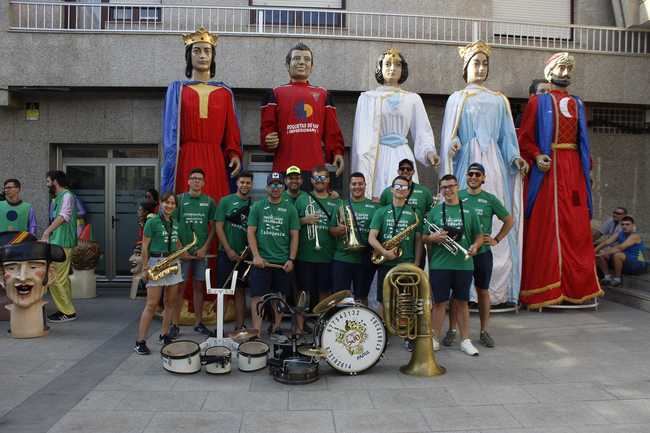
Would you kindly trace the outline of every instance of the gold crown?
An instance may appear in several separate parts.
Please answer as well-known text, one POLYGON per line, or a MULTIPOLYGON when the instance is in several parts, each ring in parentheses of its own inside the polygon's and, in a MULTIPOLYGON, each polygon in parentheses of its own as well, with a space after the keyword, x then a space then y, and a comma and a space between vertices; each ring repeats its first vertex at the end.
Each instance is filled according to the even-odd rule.
POLYGON ((188 46, 198 42, 206 42, 215 47, 216 47, 218 40, 218 35, 214 33, 209 33, 206 27, 200 26, 195 33, 186 34, 182 35, 185 46, 188 46))
POLYGON ((485 54, 488 58, 491 53, 491 48, 488 44, 481 40, 478 40, 463 47, 459 47, 458 50, 459 56, 463 59, 464 67, 465 67, 471 58, 476 54, 480 52, 485 54))
POLYGON ((385 56, 389 57, 394 59, 401 60, 400 53, 398 49, 394 48, 390 48, 386 53, 385 56))

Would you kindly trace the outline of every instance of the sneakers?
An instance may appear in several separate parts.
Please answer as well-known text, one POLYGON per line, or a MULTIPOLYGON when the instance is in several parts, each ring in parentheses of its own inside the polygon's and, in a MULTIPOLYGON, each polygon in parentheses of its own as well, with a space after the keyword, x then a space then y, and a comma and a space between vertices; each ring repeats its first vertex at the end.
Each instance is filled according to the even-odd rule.
POLYGON ((284 335, 283 331, 280 329, 276 329, 278 330, 273 331, 271 335, 271 339, 273 342, 280 343, 284 343, 288 342, 288 337, 284 335))
POLYGON ((479 356, 479 352, 473 344, 469 338, 466 338, 468 339, 464 339, 460 344, 460 350, 470 356, 479 356))
POLYGON ((178 338, 178 337, 180 334, 180 329, 177 325, 173 324, 172 324, 169 329, 168 334, 169 338, 174 339, 178 338))
POLYGON ((56 322, 60 323, 64 322, 73 321, 77 319, 77 317, 76 313, 75 313, 68 315, 63 313, 59 311, 56 312, 48 316, 48 321, 51 322, 56 322))
POLYGON ((608 285, 612 287, 619 287, 622 285, 622 281, 620 277, 612 277, 611 280, 608 285))
POLYGON ((444 338, 443 337, 442 344, 447 347, 448 347, 452 346, 456 338, 457 333, 457 329, 452 329, 450 328, 447 332, 444 338))
POLYGON ((493 338, 491 337, 487 331, 481 331, 480 334, 480 343, 486 347, 491 348, 493 348, 495 345, 493 338))
POLYGON ((607 273, 600 281, 603 285, 607 285, 611 284, 612 280, 612 276, 608 274, 607 273))
POLYGON ((403 343, 403 347, 409 352, 413 352, 415 348, 415 342, 412 340, 408 339, 404 339, 403 343))
POLYGON ((150 350, 147 346, 145 341, 144 340, 142 341, 136 341, 136 343, 134 347, 134 350, 137 354, 142 355, 150 355, 150 350))
POLYGON ((174 340, 168 335, 159 335, 159 343, 166 345, 173 342, 174 340))
POLYGON ((433 351, 436 352, 440 350, 440 344, 434 335, 433 337, 432 335, 432 341, 433 351))
MULTIPOLYGON (((207 336, 211 336, 211 332, 202 322, 193 328, 195 332, 197 332, 207 336)), ((173 328, 176 325, 172 325, 173 328)))

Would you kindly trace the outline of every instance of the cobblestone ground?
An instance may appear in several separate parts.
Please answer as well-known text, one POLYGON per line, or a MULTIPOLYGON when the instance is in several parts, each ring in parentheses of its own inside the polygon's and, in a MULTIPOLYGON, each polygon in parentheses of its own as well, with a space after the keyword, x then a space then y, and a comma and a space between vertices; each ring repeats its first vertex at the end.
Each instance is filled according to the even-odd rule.
MULTIPOLYGON (((482 353, 474 359, 461 353, 457 347, 442 349, 437 359, 449 372, 437 378, 418 378, 402 375, 398 369, 410 356, 394 337, 384 357, 370 372, 354 377, 342 376, 322 363, 320 380, 310 385, 292 386, 275 383, 267 372, 245 373, 235 370, 228 376, 193 375, 181 376, 166 373, 161 367, 156 338, 150 338, 151 356, 138 356, 132 352, 136 323, 142 304, 111 291, 93 300, 76 301, 80 317, 77 321, 52 326, 49 337, 32 340, 14 340, 7 335, 8 322, 0 322, 0 433, 146 432, 277 433, 447 432, 648 433, 650 422, 650 314, 604 300, 599 310, 527 312, 494 315, 491 328, 498 347, 489 350, 477 344, 477 317, 472 317, 473 337, 482 353)), ((202 341, 190 328, 182 329, 186 337, 202 341)))

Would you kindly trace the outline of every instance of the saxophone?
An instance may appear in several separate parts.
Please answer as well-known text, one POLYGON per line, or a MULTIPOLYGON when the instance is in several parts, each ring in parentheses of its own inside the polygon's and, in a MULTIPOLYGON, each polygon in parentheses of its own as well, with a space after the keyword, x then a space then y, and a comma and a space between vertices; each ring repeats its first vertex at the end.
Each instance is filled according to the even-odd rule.
MULTIPOLYGON (((393 237, 387 240, 382 243, 383 248, 387 250, 391 250, 397 248, 396 254, 398 258, 402 256, 403 252, 399 246, 402 240, 406 238, 416 229, 420 222, 417 213, 415 213, 416 219, 415 223, 406 227, 405 229, 398 233, 393 237)), ((371 259, 372 263, 376 265, 380 265, 384 263, 386 259, 385 257, 375 250, 372 253, 371 259)))
POLYGON ((184 253, 191 249, 197 242, 196 234, 193 232, 193 241, 189 244, 159 261, 147 271, 147 276, 149 280, 157 281, 167 276, 179 272, 179 266, 176 260, 184 253))

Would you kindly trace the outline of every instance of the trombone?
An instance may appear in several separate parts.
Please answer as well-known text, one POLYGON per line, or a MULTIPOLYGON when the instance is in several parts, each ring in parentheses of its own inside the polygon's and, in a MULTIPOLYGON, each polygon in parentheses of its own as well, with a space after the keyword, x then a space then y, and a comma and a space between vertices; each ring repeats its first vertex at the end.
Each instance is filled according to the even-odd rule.
MULTIPOLYGON (((318 235, 318 224, 307 224, 307 238, 311 241, 315 240, 315 245, 314 250, 320 250, 321 248, 318 235)), ((316 215, 316 211, 315 204, 314 200, 313 200, 310 195, 308 204, 305 209, 306 216, 316 215)))
MULTIPOLYGON (((464 259, 468 260, 470 257, 468 250, 466 249, 453 239, 448 234, 441 244, 448 252, 455 256, 460 252, 464 254, 464 259)), ((424 218, 423 223, 428 226, 432 233, 438 233, 442 231, 440 227, 424 218)))

